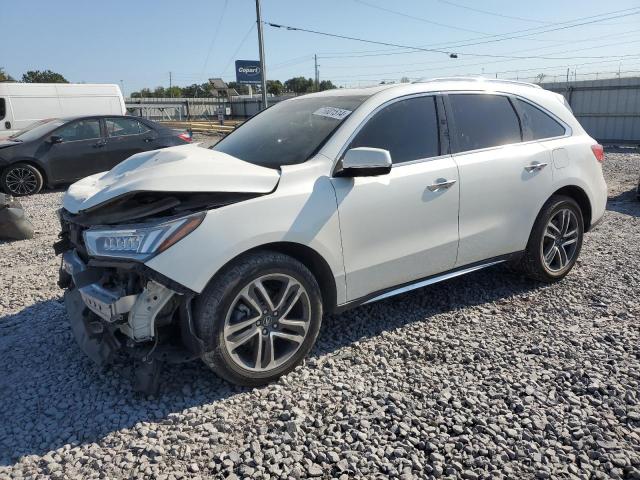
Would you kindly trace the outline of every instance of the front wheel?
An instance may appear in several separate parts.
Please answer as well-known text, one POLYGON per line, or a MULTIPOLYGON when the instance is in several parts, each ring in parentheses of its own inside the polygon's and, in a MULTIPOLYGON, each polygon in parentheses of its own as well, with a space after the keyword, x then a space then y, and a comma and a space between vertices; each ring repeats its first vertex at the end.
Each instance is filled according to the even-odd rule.
POLYGON ((558 195, 554 195, 546 202, 536 220, 529 239, 528 244, 520 264, 521 269, 531 278, 548 283, 554 282, 564 278, 576 263, 583 242, 584 226, 582 212, 576 201, 569 197, 558 195))
POLYGON ((194 320, 197 331, 207 347, 207 351, 202 358, 205 364, 224 379, 239 385, 256 386, 270 382, 294 369, 311 350, 319 331, 322 317, 322 304, 320 290, 315 278, 305 266, 289 256, 276 252, 265 251, 250 254, 235 262, 214 279, 196 301, 194 307, 194 320))
POLYGON ((6 193, 16 197, 30 195, 37 193, 42 189, 44 183, 42 175, 38 169, 31 165, 26 163, 16 163, 7 167, 1 175, 0 182, 6 193))

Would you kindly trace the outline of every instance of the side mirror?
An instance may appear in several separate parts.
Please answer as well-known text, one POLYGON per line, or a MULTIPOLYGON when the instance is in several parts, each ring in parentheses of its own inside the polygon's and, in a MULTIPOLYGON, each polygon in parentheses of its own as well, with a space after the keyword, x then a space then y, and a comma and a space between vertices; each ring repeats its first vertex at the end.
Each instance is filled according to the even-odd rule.
POLYGON ((50 143, 53 144, 58 144, 63 142, 63 137, 55 135, 54 135, 50 137, 50 143))
POLYGON ((358 147, 347 151, 342 161, 342 169, 335 174, 339 177, 354 177, 375 176, 388 174, 391 170, 392 164, 391 156, 389 151, 383 149, 364 147, 358 147))

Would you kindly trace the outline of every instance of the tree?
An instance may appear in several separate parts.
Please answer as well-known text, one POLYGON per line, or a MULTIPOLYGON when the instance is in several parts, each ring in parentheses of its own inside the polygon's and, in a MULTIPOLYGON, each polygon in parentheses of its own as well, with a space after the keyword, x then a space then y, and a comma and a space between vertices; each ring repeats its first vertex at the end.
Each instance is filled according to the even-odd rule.
POLYGON ((152 92, 151 96, 153 97, 160 98, 166 97, 166 90, 165 88, 161 86, 157 86, 152 92))
POLYGON ((404 78, 403 76, 400 80, 401 83, 410 83, 410 79, 409 78, 405 76, 404 78))
POLYGON ((6 82, 15 81, 15 79, 5 72, 4 68, 0 67, 0 82, 6 82))
POLYGON ((313 90, 314 83, 311 78, 306 78, 301 76, 299 77, 295 77, 285 81, 284 85, 287 90, 298 94, 305 93, 309 92, 313 90))
POLYGON ((535 79, 535 83, 539 84, 543 82, 543 81, 546 77, 546 74, 542 73, 536 75, 535 79))
POLYGON ((338 88, 329 80, 324 80, 319 83, 319 90, 321 91, 333 89, 338 88))
POLYGON ((284 86, 280 80, 267 80, 267 92, 273 95, 277 96, 281 95, 284 88, 284 86))
POLYGON ((22 82, 29 83, 69 83, 64 76, 58 73, 48 70, 41 71, 39 70, 35 70, 33 71, 27 71, 22 77, 22 82))
POLYGON ((165 94, 168 97, 182 97, 182 88, 178 86, 173 86, 170 88, 166 89, 165 94))

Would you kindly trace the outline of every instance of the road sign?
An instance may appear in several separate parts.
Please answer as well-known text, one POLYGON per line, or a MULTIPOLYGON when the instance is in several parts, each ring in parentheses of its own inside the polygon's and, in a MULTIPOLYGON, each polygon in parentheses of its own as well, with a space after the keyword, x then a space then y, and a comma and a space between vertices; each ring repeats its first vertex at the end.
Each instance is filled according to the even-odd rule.
POLYGON ((235 64, 236 74, 236 82, 243 84, 261 84, 261 70, 259 61, 245 60, 236 60, 235 64))

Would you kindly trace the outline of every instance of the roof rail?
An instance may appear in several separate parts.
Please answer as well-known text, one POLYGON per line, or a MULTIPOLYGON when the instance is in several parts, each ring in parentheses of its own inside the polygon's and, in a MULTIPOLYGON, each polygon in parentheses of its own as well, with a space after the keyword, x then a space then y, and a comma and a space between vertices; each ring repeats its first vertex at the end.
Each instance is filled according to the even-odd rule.
POLYGON ((493 83, 513 84, 516 85, 527 86, 537 88, 543 88, 538 85, 531 83, 521 81, 504 79, 494 79, 483 77, 477 76, 479 77, 442 77, 423 80, 418 80, 412 83, 426 83, 440 81, 479 81, 493 83))

